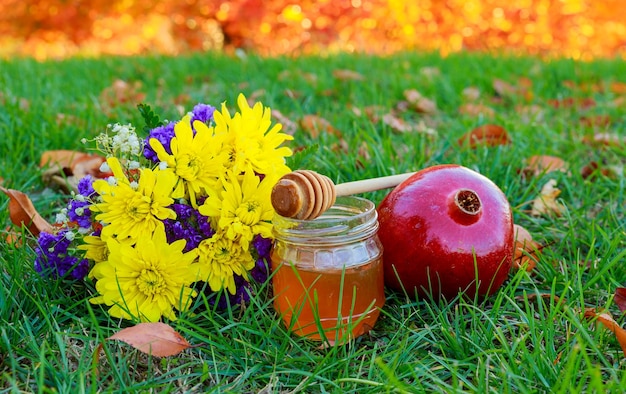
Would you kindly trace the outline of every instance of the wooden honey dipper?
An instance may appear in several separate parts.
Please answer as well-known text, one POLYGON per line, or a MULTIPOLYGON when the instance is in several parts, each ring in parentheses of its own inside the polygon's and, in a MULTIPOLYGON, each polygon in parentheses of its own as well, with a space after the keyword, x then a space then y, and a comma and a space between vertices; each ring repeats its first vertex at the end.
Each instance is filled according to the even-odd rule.
POLYGON ((415 173, 407 173, 344 183, 335 185, 330 178, 310 170, 297 170, 283 176, 272 189, 271 202, 276 212, 281 216, 303 220, 312 220, 319 216, 334 204, 337 196, 344 196, 395 187, 415 173))

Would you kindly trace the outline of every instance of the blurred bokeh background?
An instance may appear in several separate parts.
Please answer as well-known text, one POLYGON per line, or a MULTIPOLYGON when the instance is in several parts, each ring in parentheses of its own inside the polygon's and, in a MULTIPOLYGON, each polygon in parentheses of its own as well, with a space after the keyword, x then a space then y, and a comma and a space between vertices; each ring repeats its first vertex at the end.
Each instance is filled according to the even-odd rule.
POLYGON ((444 54, 465 50, 485 51, 492 53, 517 53, 547 56, 562 56, 581 59, 625 57, 626 49, 626 1, 621 0, 384 0, 107 0, 0 0, 0 57, 27 56, 39 59, 62 58, 71 56, 126 55, 157 53, 174 55, 192 51, 220 50, 231 51, 239 48, 265 55, 294 55, 343 51, 382 54, 414 49, 435 50, 444 54))

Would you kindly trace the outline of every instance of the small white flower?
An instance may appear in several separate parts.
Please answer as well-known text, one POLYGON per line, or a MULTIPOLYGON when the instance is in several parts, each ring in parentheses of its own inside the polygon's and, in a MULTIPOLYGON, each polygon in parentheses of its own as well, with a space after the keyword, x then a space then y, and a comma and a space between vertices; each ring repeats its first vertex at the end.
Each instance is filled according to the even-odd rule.
POLYGON ((128 169, 132 170, 137 169, 138 169, 142 166, 141 165, 138 161, 129 161, 128 164, 128 169))
POLYGON ((84 202, 86 201, 86 197, 84 195, 80 194, 76 194, 74 197, 75 200, 79 202, 84 202))
POLYGON ((169 167, 168 166, 167 162, 163 161, 162 160, 159 164, 159 169, 161 170, 165 170, 169 167))
POLYGON ((55 215, 55 222, 60 224, 65 223, 67 223, 69 220, 68 216, 64 213, 60 212, 55 215))
POLYGON ((112 170, 106 161, 102 163, 99 169, 101 172, 106 173, 110 172, 112 170))
POLYGON ((78 216, 83 216, 84 212, 84 207, 79 207, 75 209, 75 214, 78 216))
POLYGON ((136 181, 131 181, 129 185, 133 190, 137 190, 138 186, 138 182, 136 181))
POLYGON ((107 182, 112 186, 116 186, 117 184, 117 179, 114 177, 112 176, 107 178, 107 182))
POLYGON ((77 231, 78 231, 78 233, 82 235, 86 235, 90 233, 92 230, 91 228, 87 228, 79 227, 77 231))
POLYGON ((69 231, 65 233, 64 236, 67 240, 72 241, 75 239, 75 233, 71 231, 69 231))
POLYGON ((86 144, 87 143, 87 139, 86 138, 82 138, 81 141, 82 144, 86 144))

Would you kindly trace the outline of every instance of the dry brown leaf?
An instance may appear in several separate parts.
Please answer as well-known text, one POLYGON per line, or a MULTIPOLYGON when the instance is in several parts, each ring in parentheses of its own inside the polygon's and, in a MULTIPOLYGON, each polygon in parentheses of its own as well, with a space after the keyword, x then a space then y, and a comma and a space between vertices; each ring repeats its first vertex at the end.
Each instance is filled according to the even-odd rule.
POLYGON ((587 109, 595 106, 596 104, 594 99, 590 98, 576 98, 568 97, 561 99, 548 99, 547 102, 549 105, 556 109, 569 108, 583 109, 587 109))
POLYGON ((118 106, 128 104, 138 104, 144 101, 146 96, 143 92, 139 91, 142 87, 141 82, 137 81, 133 83, 129 83, 121 79, 117 79, 109 86, 102 90, 99 99, 105 111, 118 106))
POLYGON ((253 107, 260 98, 266 94, 266 90, 264 89, 258 89, 250 93, 247 97, 247 101, 250 106, 253 107))
POLYGON ((339 80, 343 80, 360 81, 365 80, 365 77, 361 74, 360 73, 353 70, 343 69, 337 69, 332 72, 333 77, 339 80))
POLYGON ((10 199, 8 207, 9 211, 9 215, 13 224, 17 226, 26 226, 31 233, 36 237, 41 232, 46 232, 53 233, 53 226, 49 223, 38 213, 29 197, 25 194, 19 191, 5 188, 0 186, 0 191, 4 192, 10 199))
POLYGON ((165 323, 157 322, 151 323, 140 323, 134 326, 123 329, 106 339, 109 340, 120 340, 147 354, 158 357, 163 357, 174 356, 193 346, 171 327, 165 323))
POLYGON ((68 150, 50 150, 43 153, 40 159, 39 167, 42 168, 47 166, 52 167, 56 167, 59 172, 68 175, 72 175, 81 178, 88 174, 98 178, 110 177, 111 173, 102 173, 100 170, 102 163, 106 160, 103 156, 68 150))
POLYGON ((407 133, 411 132, 415 130, 413 126, 397 116, 390 112, 382 116, 382 122, 386 125, 392 129, 390 130, 400 133, 407 133))
POLYGON ((471 86, 466 88, 462 91, 462 96, 464 100, 472 102, 477 101, 480 97, 481 94, 480 89, 474 86, 471 86))
POLYGON ((539 244, 533 241, 531 234, 522 226, 514 224, 515 243, 514 262, 514 266, 518 269, 524 268, 529 272, 535 268, 536 264, 537 254, 540 248, 539 244))
POLYGON ((602 324, 608 329, 614 333, 620 345, 625 357, 626 355, 626 332, 613 318, 608 312, 598 312, 593 308, 586 308, 584 312, 584 317, 590 320, 595 319, 602 324))
POLYGON ((312 138, 318 138, 321 132, 322 133, 332 134, 337 136, 341 136, 341 134, 338 130, 333 127, 329 121, 323 118, 316 115, 304 115, 300 121, 300 125, 304 131, 308 132, 312 138))
POLYGON ((437 77, 441 75, 441 72, 439 68, 435 67, 431 67, 427 66, 428 67, 422 67, 419 71, 420 75, 428 80, 432 80, 437 77))
POLYGON ((517 105, 515 108, 517 113, 520 114, 522 122, 526 123, 539 122, 544 119, 545 109, 541 106, 534 104, 529 105, 517 105))
POLYGON ((563 206, 555 200, 560 195, 561 191, 556 186, 556 179, 551 179, 543 186, 539 196, 533 200, 532 208, 530 214, 533 216, 552 215, 559 216, 562 214, 563 206))
POLYGON ((14 228, 10 226, 6 226, 4 231, 2 231, 2 237, 5 241, 7 244, 16 246, 17 247, 21 247, 23 243, 22 235, 17 232, 16 232, 14 228))
POLYGON ((618 179, 624 175, 624 167, 620 165, 610 165, 600 164, 597 162, 593 161, 581 168, 581 176, 585 179, 598 175, 604 176, 610 179, 618 179))
POLYGON ((459 113, 464 115, 475 116, 482 116, 491 118, 495 116, 495 110, 492 108, 481 103, 467 103, 459 106, 459 113))
POLYGON ((526 166, 521 172, 527 177, 534 177, 546 174, 555 171, 567 172, 568 165, 565 161, 558 157, 546 155, 537 155, 529 157, 526 161, 526 166))
POLYGON ((500 96, 504 97, 513 96, 518 93, 518 89, 511 84, 503 80, 499 79, 494 79, 492 85, 496 93, 500 96))
POLYGON ((437 112, 437 107, 435 102, 421 95, 417 90, 413 89, 409 89, 404 91, 404 96, 407 101, 410 105, 410 108, 414 110, 419 113, 429 114, 433 114, 437 112))
POLYGON ((293 135, 297 129, 297 124, 284 115, 279 111, 275 109, 271 109, 271 115, 276 121, 282 125, 282 131, 287 134, 293 135))
POLYGON ((614 301, 622 313, 626 313, 626 288, 621 287, 617 287, 615 291, 614 296, 614 301))
POLYGON ((612 118, 608 115, 592 115, 590 116, 583 116, 579 118, 581 124, 586 127, 599 127, 597 128, 608 127, 612 122, 612 118))
POLYGON ((586 136, 582 139, 584 143, 593 145, 598 146, 616 147, 624 144, 624 138, 614 133, 604 132, 606 133, 596 133, 591 137, 586 136))
POLYGON ((494 147, 492 146, 506 145, 511 143, 511 139, 507 131, 503 127, 492 124, 488 124, 477 127, 464 135, 458 140, 458 144, 462 146, 468 146, 471 148, 475 148, 481 146, 494 147))

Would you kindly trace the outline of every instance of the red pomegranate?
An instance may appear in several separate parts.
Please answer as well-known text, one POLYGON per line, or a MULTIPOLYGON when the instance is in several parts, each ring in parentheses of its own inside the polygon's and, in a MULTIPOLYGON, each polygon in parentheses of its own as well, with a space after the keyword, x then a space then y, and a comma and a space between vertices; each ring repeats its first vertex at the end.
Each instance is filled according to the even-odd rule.
POLYGON ((507 277, 511 267, 514 249, 514 237, 512 211, 505 195, 491 180, 478 173, 460 165, 437 165, 417 172, 389 193, 378 207, 380 227, 379 236, 384 248, 383 255, 385 282, 389 288, 399 291, 406 291, 409 295, 432 296, 436 299, 442 296, 449 300, 463 291, 468 296, 493 294, 502 284, 507 277))

